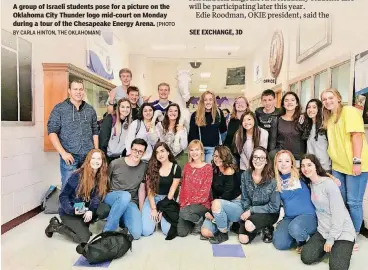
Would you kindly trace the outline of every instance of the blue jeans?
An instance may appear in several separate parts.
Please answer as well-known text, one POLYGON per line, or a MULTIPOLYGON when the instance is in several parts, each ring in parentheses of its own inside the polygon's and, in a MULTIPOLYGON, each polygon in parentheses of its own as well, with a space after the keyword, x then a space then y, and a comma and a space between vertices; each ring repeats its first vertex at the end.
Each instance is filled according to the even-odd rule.
POLYGON ((139 239, 142 233, 142 220, 140 211, 138 207, 135 203, 131 201, 131 196, 129 192, 125 191, 112 191, 107 194, 104 200, 104 203, 108 204, 111 208, 103 231, 115 231, 118 227, 120 222, 123 223, 135 240, 139 239))
POLYGON ((207 219, 204 222, 202 226, 210 231, 214 234, 218 231, 219 228, 221 230, 226 229, 228 232, 230 229, 230 223, 233 222, 239 222, 241 214, 244 212, 242 207, 241 204, 241 200, 237 199, 230 201, 225 200, 221 199, 216 200, 221 204, 220 212, 216 213, 213 213, 214 221, 215 219, 216 224, 215 224, 211 221, 207 219))
POLYGON ((65 186, 68 180, 72 174, 76 169, 80 168, 84 161, 86 157, 86 155, 78 154, 72 154, 74 161, 75 162, 70 165, 67 165, 60 155, 60 168, 61 176, 62 188, 65 186))
POLYGON ((205 161, 206 163, 211 164, 212 158, 213 160, 214 147, 204 147, 204 151, 205 161))
POLYGON ((366 188, 368 177, 368 172, 363 172, 358 176, 354 176, 341 173, 334 170, 332 171, 332 175, 339 179, 341 183, 340 190, 344 201, 348 209, 355 228, 355 232, 359 232, 363 221, 363 209, 362 207, 363 199, 366 188))
POLYGON ((287 250, 291 248, 296 242, 298 244, 302 242, 307 241, 309 237, 315 233, 317 229, 317 220, 316 216, 312 215, 300 215, 292 219, 290 218, 285 218, 281 220, 277 227, 273 237, 273 243, 276 249, 281 250, 287 250))
MULTIPOLYGON (((142 213, 142 235, 144 236, 148 236, 152 234, 153 234, 156 225, 154 221, 151 218, 151 209, 150 204, 148 198, 146 198, 143 208, 142 213)), ((162 231, 166 236, 171 226, 171 224, 166 221, 164 217, 162 217, 161 220, 161 227, 162 231)), ((156 195, 155 194, 154 199, 156 206, 158 202, 164 199, 167 195, 156 195)))

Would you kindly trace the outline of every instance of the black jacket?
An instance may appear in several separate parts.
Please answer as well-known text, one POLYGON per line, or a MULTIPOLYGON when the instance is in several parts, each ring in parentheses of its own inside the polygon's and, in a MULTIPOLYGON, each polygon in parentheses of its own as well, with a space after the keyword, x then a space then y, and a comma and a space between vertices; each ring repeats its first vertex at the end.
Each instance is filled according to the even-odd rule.
POLYGON ((157 207, 158 211, 162 212, 163 217, 168 221, 171 225, 170 229, 165 240, 170 240, 174 239, 177 235, 177 227, 179 216, 180 207, 178 203, 174 200, 169 200, 166 196, 165 198, 157 203, 157 207))

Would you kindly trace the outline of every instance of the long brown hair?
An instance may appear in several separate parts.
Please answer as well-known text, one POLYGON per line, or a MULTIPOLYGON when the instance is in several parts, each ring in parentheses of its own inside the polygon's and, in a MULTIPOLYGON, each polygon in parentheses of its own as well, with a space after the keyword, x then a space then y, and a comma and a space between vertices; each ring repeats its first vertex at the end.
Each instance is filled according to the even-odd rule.
POLYGON ((149 161, 146 173, 147 186, 148 188, 148 193, 152 194, 156 194, 158 190, 160 180, 159 169, 160 169, 162 165, 160 161, 158 161, 157 156, 157 149, 162 146, 169 153, 168 158, 168 160, 174 164, 176 163, 175 158, 170 149, 168 145, 164 142, 158 142, 155 146, 153 150, 153 153, 151 158, 149 161))
MULTIPOLYGON (((227 146, 219 145, 214 148, 214 154, 217 150, 220 159, 222 160, 222 164, 225 170, 229 168, 232 168, 234 171, 235 172, 237 168, 237 167, 234 163, 233 155, 232 155, 230 150, 227 146)), ((214 173, 219 173, 219 169, 215 164, 213 160, 212 161, 212 165, 214 173)))
POLYGON ((80 169, 75 172, 80 173, 79 184, 77 190, 77 194, 76 192, 77 197, 82 198, 86 201, 90 200, 91 193, 95 187, 96 188, 99 196, 102 200, 106 196, 108 187, 107 186, 108 181, 107 166, 107 161, 104 152, 99 149, 92 149, 87 155, 85 160, 80 169), (100 153, 102 158, 102 165, 98 170, 95 175, 93 170, 90 164, 92 157, 93 153, 100 153))
POLYGON ((293 117, 293 121, 297 121, 300 118, 301 112, 300 100, 297 94, 291 91, 285 93, 281 100, 281 116, 286 114, 286 110, 284 106, 284 103, 286 96, 291 95, 295 98, 297 105, 294 112, 293 117))
MULTIPOLYGON (((338 90, 337 90, 333 88, 331 88, 324 90, 321 94, 321 99, 323 103, 323 99, 322 98, 324 93, 329 92, 333 94, 338 99, 339 103, 337 110, 336 118, 334 123, 336 124, 338 121, 341 115, 342 110, 344 105, 342 103, 342 97, 338 90)), ((323 128, 326 129, 327 129, 327 124, 332 115, 332 112, 328 110, 323 106, 323 128)))
POLYGON ((243 121, 246 116, 250 115, 254 120, 254 125, 252 133, 252 139, 254 147, 254 148, 259 146, 260 140, 260 136, 261 132, 259 126, 258 128, 258 123, 257 119, 255 115, 252 111, 245 111, 241 117, 240 120, 240 124, 238 129, 234 137, 234 146, 235 144, 237 152, 240 154, 245 143, 247 139, 247 131, 243 126, 243 121))
POLYGON ((171 103, 167 108, 164 118, 162 122, 163 132, 165 134, 169 131, 170 121, 168 116, 168 112, 170 107, 176 107, 178 110, 178 116, 175 123, 174 130, 175 135, 177 132, 177 125, 179 124, 180 116, 181 118, 181 113, 179 105, 175 103, 171 103))
POLYGON ((205 107, 204 102, 205 96, 209 94, 212 95, 213 99, 213 103, 211 112, 212 118, 212 124, 214 124, 216 119, 217 110, 218 108, 216 102, 216 97, 213 92, 209 91, 205 91, 201 96, 199 101, 198 103, 198 107, 196 111, 195 119, 195 123, 198 127, 205 126, 210 123, 206 123, 205 114, 205 107))
POLYGON ((246 103, 247 107, 245 111, 250 111, 250 105, 248 99, 244 96, 239 96, 235 98, 233 105, 233 109, 231 114, 230 119, 234 119, 238 117, 237 116, 236 103, 238 99, 244 99, 246 103))
POLYGON ((256 170, 255 169, 253 162, 253 159, 255 151, 259 150, 264 152, 266 155, 266 162, 267 162, 261 173, 261 180, 259 184, 261 184, 271 180, 274 179, 275 176, 273 168, 273 164, 272 164, 271 160, 267 151, 264 147, 259 146, 254 148, 251 154, 249 164, 252 171, 256 170))
POLYGON ((117 127, 118 134, 120 131, 120 125, 123 125, 123 127, 126 131, 127 130, 132 121, 132 108, 131 103, 128 98, 123 98, 118 101, 117 106, 115 112, 116 118, 116 122, 115 126, 117 127), (124 102, 127 102, 130 106, 130 112, 128 116, 122 121, 120 117, 120 104, 124 102))

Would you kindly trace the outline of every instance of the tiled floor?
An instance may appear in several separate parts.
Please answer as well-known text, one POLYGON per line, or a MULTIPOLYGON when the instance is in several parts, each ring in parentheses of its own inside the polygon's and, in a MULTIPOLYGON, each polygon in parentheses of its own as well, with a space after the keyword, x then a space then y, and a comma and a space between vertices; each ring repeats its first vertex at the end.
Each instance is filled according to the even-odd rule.
MULTIPOLYGON (((113 261, 107 269, 141 270, 188 270, 246 270, 269 269, 296 270, 303 269, 328 270, 328 263, 325 261, 313 266, 305 266, 300 260, 300 256, 294 251, 278 251, 270 244, 264 244, 258 237, 251 245, 243 246, 246 258, 225 258, 213 257, 211 245, 206 241, 200 241, 198 236, 189 236, 185 238, 176 238, 171 241, 165 241, 163 236, 159 231, 152 236, 133 242, 133 250, 128 252, 123 258, 113 261)), ((45 270, 92 269, 72 266, 80 256, 75 250, 76 245, 66 240, 61 236, 56 234, 50 239, 45 236, 44 231, 51 215, 40 214, 27 222, 2 235, 2 263, 1 270, 26 270, 30 269, 45 270)), ((353 254, 350 269, 355 270, 367 269, 368 239, 360 235, 360 251, 353 254)), ((227 244, 238 244, 236 236, 232 234, 227 244)), ((90 229, 95 232, 95 226, 90 229)))

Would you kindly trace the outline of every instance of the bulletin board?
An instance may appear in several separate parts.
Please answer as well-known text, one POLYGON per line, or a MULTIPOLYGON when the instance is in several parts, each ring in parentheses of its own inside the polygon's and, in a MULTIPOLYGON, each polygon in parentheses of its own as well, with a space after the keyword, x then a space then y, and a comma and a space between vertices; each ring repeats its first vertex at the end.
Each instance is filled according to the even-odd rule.
POLYGON ((368 50, 356 55, 355 54, 354 75, 354 84, 353 105, 361 111, 364 123, 364 124, 368 126, 368 50))

